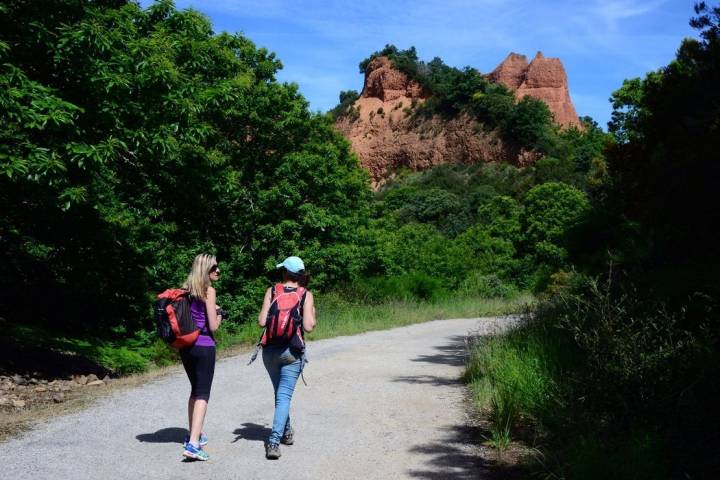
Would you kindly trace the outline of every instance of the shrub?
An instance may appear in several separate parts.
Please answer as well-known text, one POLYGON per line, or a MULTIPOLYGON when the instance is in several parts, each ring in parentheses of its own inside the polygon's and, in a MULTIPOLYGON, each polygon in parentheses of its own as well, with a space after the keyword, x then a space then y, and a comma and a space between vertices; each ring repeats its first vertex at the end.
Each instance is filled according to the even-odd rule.
POLYGON ((179 358, 178 352, 164 343, 161 339, 156 339, 149 349, 149 358, 156 366, 166 366, 174 364, 178 362, 179 358))
POLYGON ((456 254, 461 257, 458 261, 457 272, 470 272, 484 274, 507 274, 514 269, 514 255, 516 251, 511 241, 501 238, 493 237, 487 229, 485 225, 477 224, 458 236, 454 242, 456 254))
POLYGON ((140 352, 131 350, 126 347, 105 346, 98 348, 98 359, 101 364, 107 366, 116 372, 121 374, 138 373, 145 371, 148 366, 148 359, 143 356, 140 352))
POLYGON ((517 287, 500 279, 497 275, 491 274, 482 274, 475 272, 469 275, 461 284, 457 291, 460 294, 468 296, 478 296, 484 298, 510 298, 518 293, 517 287))
POLYGON ((527 149, 535 149, 544 152, 550 152, 554 146, 555 136, 554 136, 552 115, 547 105, 543 101, 526 96, 516 104, 504 127, 503 137, 527 149))
POLYGON ((415 300, 433 301, 447 297, 448 293, 442 280, 419 272, 413 272, 402 275, 386 277, 375 277, 358 280, 354 289, 357 295, 366 303, 376 303, 386 301, 390 299, 415 300))
POLYGON ((357 119, 359 115, 359 110, 353 107, 354 102, 359 98, 359 93, 354 90, 350 90, 346 91, 341 91, 339 95, 339 104, 332 109, 329 113, 334 121, 343 116, 348 116, 352 119, 357 119))
POLYGON ((521 224, 520 224, 523 208, 517 201, 510 197, 506 196, 495 196, 486 202, 478 208, 478 221, 484 224, 489 234, 495 237, 517 242, 520 236, 521 230, 521 224))
POLYGON ((450 237, 454 237, 469 227, 472 221, 465 209, 465 204, 459 196, 442 189, 430 188, 431 189, 415 190, 412 195, 407 195, 405 203, 396 211, 397 219, 403 223, 416 222, 433 224, 442 233, 450 237))
POLYGON ((590 210, 590 205, 585 193, 567 184, 551 182, 533 187, 526 196, 523 202, 524 209, 522 219, 522 227, 525 233, 525 240, 530 252, 537 256, 542 263, 559 266, 565 261, 567 254, 564 248, 565 237, 571 230, 581 224, 585 219, 590 210))

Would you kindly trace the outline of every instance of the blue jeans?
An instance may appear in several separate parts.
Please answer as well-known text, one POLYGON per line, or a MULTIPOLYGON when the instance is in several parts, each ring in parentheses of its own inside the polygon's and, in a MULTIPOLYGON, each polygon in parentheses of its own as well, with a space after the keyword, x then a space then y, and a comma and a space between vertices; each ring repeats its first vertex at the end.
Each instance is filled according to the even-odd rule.
POLYGON ((268 346, 263 348, 263 362, 272 382, 275 396, 275 410, 272 429, 269 439, 269 443, 279 444, 283 433, 290 429, 290 420, 289 416, 290 404, 297 380, 301 372, 301 360, 299 356, 295 356, 287 347, 268 346))

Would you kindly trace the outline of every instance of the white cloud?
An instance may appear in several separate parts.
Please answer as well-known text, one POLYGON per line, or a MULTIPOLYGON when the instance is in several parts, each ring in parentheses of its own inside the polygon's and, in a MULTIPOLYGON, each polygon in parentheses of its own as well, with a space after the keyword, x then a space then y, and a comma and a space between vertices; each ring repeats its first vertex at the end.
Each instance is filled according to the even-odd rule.
MULTIPOLYGON (((428 60, 437 55, 452 66, 472 65, 486 72, 493 69, 511 50, 531 57, 540 49, 548 56, 561 57, 566 67, 571 87, 596 100, 579 100, 596 111, 605 104, 611 91, 621 84, 623 78, 642 75, 669 62, 683 35, 677 32, 688 31, 687 20, 692 13, 692 0, 552 0, 540 2, 528 0, 374 0, 361 1, 218 0, 176 0, 179 8, 191 6, 206 13, 213 19, 217 29, 242 30, 258 45, 276 52, 286 67, 279 78, 297 82, 315 108, 328 108, 336 101, 339 90, 361 89, 362 78, 356 73, 359 60, 390 42, 401 48, 416 46, 420 57, 428 60)), ((588 111, 593 116, 607 115, 588 111)))

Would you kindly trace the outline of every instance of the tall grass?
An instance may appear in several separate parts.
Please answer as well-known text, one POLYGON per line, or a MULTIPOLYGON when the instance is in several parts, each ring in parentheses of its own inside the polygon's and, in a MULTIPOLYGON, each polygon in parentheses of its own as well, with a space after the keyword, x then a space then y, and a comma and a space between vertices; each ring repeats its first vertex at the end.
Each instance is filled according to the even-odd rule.
POLYGON ((640 293, 630 285, 619 287, 592 279, 582 278, 574 285, 545 300, 515 329, 503 336, 479 338, 468 360, 465 378, 470 383, 476 405, 491 420, 490 443, 501 450, 529 428, 543 445, 534 445, 542 464, 535 467, 545 471, 547 478, 587 479, 605 478, 624 479, 704 478, 703 473, 720 465, 714 453, 720 421, 717 411, 718 388, 717 338, 709 325, 718 325, 714 306, 707 297, 690 298, 684 307, 672 310, 640 293))
POLYGON ((573 351, 562 338, 544 324, 527 320, 521 326, 505 335, 480 338, 471 352, 464 378, 470 384, 476 405, 482 410, 489 412, 491 421, 490 443, 501 450, 509 444, 512 430, 522 415, 530 416, 534 421, 553 425, 561 420, 556 416, 562 403, 561 386, 555 379, 562 376, 564 366, 572 362, 573 351))
POLYGON ((516 313, 522 310, 525 305, 532 301, 532 296, 523 294, 508 298, 483 298, 471 297, 447 298, 431 302, 415 300, 391 300, 384 303, 371 305, 363 304, 348 304, 336 294, 328 294, 318 299, 318 321, 316 329, 306 337, 310 340, 314 340, 344 335, 351 335, 374 330, 388 329, 432 320, 454 318, 467 318, 516 313))

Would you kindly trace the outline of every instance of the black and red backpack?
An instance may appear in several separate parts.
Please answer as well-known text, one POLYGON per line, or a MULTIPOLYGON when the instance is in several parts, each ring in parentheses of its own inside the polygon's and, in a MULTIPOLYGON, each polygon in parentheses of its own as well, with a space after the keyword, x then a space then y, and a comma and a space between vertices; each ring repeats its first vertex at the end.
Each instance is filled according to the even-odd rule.
POLYGON ((165 343, 174 348, 179 349, 185 347, 192 346, 196 341, 201 332, 193 319, 190 307, 191 297, 189 291, 184 289, 168 289, 158 295, 155 304, 155 318, 157 330, 160 337, 165 343))
POLYGON ((270 345, 287 346, 301 354, 305 352, 305 345, 302 326, 302 311, 307 290, 302 287, 286 291, 284 285, 277 283, 272 290, 272 301, 267 315, 265 329, 259 343, 263 347, 270 345))

